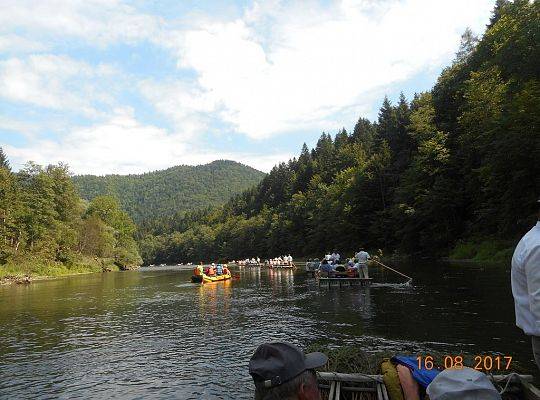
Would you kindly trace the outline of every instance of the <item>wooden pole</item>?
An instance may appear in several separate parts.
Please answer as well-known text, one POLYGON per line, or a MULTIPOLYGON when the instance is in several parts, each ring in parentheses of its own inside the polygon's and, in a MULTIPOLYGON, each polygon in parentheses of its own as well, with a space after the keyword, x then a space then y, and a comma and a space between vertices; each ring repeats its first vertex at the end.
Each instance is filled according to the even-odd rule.
MULTIPOLYGON (((332 372, 316 371, 318 379, 326 381, 339 381, 364 383, 371 382, 376 382, 383 383, 383 375, 373 375, 358 373, 347 374, 345 373, 332 372)), ((532 375, 521 375, 517 374, 499 375, 493 375, 487 374, 488 378, 493 381, 497 383, 508 379, 513 376, 517 376, 522 380, 526 382, 532 382, 534 379, 532 375)))
POLYGON ((389 267, 382 263, 374 259, 372 260, 381 266, 402 276, 408 279, 408 282, 412 282, 413 279, 409 276, 402 273, 394 269, 389 267))
POLYGON ((358 373, 352 374, 341 373, 335 372, 327 372, 317 371, 318 379, 330 381, 335 381, 358 382, 383 382, 382 375, 371 375, 358 373))

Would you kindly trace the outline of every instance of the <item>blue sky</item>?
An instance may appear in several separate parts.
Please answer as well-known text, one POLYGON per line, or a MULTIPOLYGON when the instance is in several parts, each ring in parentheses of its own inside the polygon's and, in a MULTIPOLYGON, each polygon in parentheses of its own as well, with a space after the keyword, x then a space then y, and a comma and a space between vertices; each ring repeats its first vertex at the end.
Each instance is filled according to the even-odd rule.
POLYGON ((252 1, 174 1, 68 0, 44 1, 4 0, 0 17, 0 143, 17 169, 30 160, 43 164, 67 162, 74 173, 136 173, 183 164, 201 164, 217 159, 233 159, 265 171, 297 154, 303 142, 313 145, 323 131, 334 133, 343 127, 350 131, 360 116, 375 119, 385 93, 394 102, 402 90, 407 97, 431 88, 442 69, 451 62, 459 45, 460 34, 468 27, 480 35, 489 19, 493 0, 436 1, 432 0, 252 1))

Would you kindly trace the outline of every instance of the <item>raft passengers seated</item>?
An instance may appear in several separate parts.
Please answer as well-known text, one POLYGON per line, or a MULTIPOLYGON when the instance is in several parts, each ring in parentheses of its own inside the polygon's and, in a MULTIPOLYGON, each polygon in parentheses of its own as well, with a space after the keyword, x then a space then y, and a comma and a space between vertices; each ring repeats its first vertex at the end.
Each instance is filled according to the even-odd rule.
POLYGON ((330 258, 334 265, 335 264, 339 264, 341 255, 336 251, 334 249, 334 251, 330 256, 330 258))
POLYGON ((216 271, 215 270, 215 264, 213 263, 208 267, 207 267, 205 271, 205 275, 210 276, 215 276, 216 271))
POLYGON ((330 262, 327 260, 325 259, 321 262, 320 269, 321 276, 326 277, 333 277, 335 272, 334 269, 334 268, 330 262))
POLYGON ((321 400, 315 369, 326 364, 328 360, 326 355, 318 352, 305 354, 297 347, 291 344, 278 342, 260 345, 251 358, 249 364, 249 372, 255 383, 255 400, 276 400, 280 399, 299 400, 321 400))

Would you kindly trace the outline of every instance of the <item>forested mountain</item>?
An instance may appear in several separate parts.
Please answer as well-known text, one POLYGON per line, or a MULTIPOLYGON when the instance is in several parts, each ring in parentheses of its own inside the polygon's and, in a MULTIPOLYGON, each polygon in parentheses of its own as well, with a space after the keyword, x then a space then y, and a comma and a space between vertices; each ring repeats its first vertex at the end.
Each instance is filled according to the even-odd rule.
POLYGON ((116 199, 106 196, 97 197, 90 203, 83 201, 78 194, 67 167, 62 164, 43 167, 31 162, 17 172, 12 172, 7 158, 0 147, 0 278, 10 274, 18 274, 22 272, 27 274, 50 275, 88 271, 93 266, 101 272, 101 266, 116 264, 121 267, 136 266, 142 262, 134 236, 136 227, 130 217, 121 209, 116 199))
POLYGON ((135 175, 119 175, 95 176, 89 175, 77 176, 73 178, 83 199, 90 200, 99 195, 111 195, 119 199, 122 208, 128 212, 136 222, 140 223, 158 218, 165 218, 174 214, 223 204, 234 195, 255 185, 264 177, 264 173, 239 163, 232 161, 219 160, 205 165, 193 166, 177 166, 164 170, 135 175))
POLYGON ((296 255, 319 255, 334 248, 346 253, 361 245, 409 254, 445 255, 460 241, 480 242, 487 239, 492 243, 500 241, 511 244, 533 224, 536 200, 540 191, 540 2, 498 0, 484 36, 479 40, 468 31, 463 35, 461 47, 454 62, 443 70, 432 91, 415 95, 409 102, 403 95, 395 106, 385 97, 376 122, 360 118, 351 133, 343 129, 334 137, 323 133, 314 149, 302 148, 299 157, 277 166, 255 187, 242 193, 220 208, 177 218, 170 226, 176 227, 173 232, 158 234, 159 230, 148 231, 140 245, 146 261, 229 259, 254 255, 267 256, 291 252, 296 255))

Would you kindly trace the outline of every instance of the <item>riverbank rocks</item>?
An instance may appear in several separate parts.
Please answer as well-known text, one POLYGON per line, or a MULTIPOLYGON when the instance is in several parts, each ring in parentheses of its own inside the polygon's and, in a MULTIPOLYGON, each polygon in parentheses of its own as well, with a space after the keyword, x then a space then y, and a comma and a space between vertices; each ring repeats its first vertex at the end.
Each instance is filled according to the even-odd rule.
POLYGON ((0 279, 0 285, 15 284, 30 284, 32 280, 32 279, 29 275, 25 275, 23 276, 6 276, 0 279))
POLYGON ((140 268, 140 266, 121 266, 118 268, 123 271, 136 270, 140 268))

